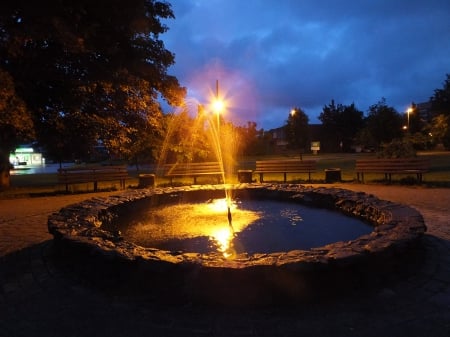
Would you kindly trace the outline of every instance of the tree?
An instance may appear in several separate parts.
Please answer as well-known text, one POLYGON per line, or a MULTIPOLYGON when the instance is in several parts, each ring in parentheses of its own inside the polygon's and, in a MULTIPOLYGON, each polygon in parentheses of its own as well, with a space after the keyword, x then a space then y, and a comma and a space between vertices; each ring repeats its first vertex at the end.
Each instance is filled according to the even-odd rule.
POLYGON ((185 94, 185 89, 180 87, 176 78, 167 74, 167 70, 174 62, 174 55, 166 49, 159 37, 168 29, 160 20, 174 17, 169 3, 153 0, 107 0, 94 1, 46 0, 35 2, 24 0, 7 0, 0 3, 0 67, 9 72, 14 80, 17 95, 23 100, 32 113, 38 140, 45 145, 49 153, 61 160, 65 156, 88 157, 92 148, 100 142, 107 146, 110 152, 125 158, 132 157, 140 151, 131 147, 144 131, 157 136, 161 130, 161 110, 157 100, 160 94, 169 104, 180 105, 185 94))
POLYGON ((433 96, 430 99, 433 118, 430 128, 434 139, 438 142, 443 144, 446 149, 450 149, 450 74, 447 74, 442 89, 436 89, 433 96))
POLYGON ((10 165, 9 160, 9 154, 18 145, 22 142, 33 138, 34 134, 33 124, 31 116, 24 102, 16 94, 13 80, 9 74, 0 68, 0 151, 0 189, 8 187, 10 183, 9 176, 10 165))
POLYGON ((450 74, 446 74, 446 79, 443 84, 443 88, 435 90, 433 95, 430 100, 432 104, 432 109, 435 115, 442 114, 450 117, 450 74))
POLYGON ((446 116, 445 114, 439 114, 433 118, 429 130, 431 135, 434 143, 434 145, 441 144, 447 149, 450 149, 450 116, 446 116))
POLYGON ((305 112, 301 108, 295 107, 291 112, 288 117, 288 119, 285 126, 287 139, 289 143, 289 147, 299 150, 301 155, 302 151, 303 153, 307 147, 309 140, 309 132, 308 127, 309 119, 305 112))
POLYGON ((214 151, 211 139, 208 114, 204 112, 202 107, 199 105, 199 112, 195 118, 191 117, 186 107, 178 113, 167 114, 164 119, 164 131, 165 137, 163 141, 163 145, 158 155, 159 161, 166 163, 187 162, 210 160, 214 160, 214 151))
POLYGON ((335 151, 339 149, 345 151, 350 151, 352 145, 353 145, 355 137, 358 132, 364 125, 363 114, 361 111, 357 110, 353 102, 349 107, 338 103, 337 107, 333 99, 328 106, 324 106, 323 110, 319 116, 319 119, 322 123, 324 129, 324 133, 327 137, 326 142, 329 143, 327 147, 335 151))
POLYGON ((367 131, 374 142, 374 146, 378 148, 384 143, 388 143, 397 138, 401 138, 402 134, 402 117, 394 108, 387 105, 384 97, 378 103, 369 107, 369 113, 366 119, 366 125, 367 131))
POLYGON ((241 126, 237 127, 236 131, 239 136, 239 146, 238 153, 242 155, 252 155, 257 154, 260 150, 260 133, 257 129, 257 122, 248 121, 246 126, 241 126))

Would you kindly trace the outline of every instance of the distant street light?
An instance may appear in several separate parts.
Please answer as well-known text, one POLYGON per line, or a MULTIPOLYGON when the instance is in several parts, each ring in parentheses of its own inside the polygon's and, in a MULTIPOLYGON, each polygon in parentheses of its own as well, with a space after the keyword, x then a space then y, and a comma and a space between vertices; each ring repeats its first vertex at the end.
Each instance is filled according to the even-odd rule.
POLYGON ((413 111, 413 110, 411 107, 407 109, 407 129, 409 133, 410 125, 410 113, 414 112, 413 111))
MULTIPOLYGON (((292 108, 290 112, 291 117, 294 118, 294 117, 297 113, 297 109, 296 108, 292 108)), ((300 157, 299 155, 301 162, 303 158, 302 157, 302 149, 300 144, 298 144, 299 146, 299 153, 300 157)), ((295 134, 295 137, 299 137, 299 135, 295 134)), ((292 124, 293 123, 295 124, 294 120, 292 120, 292 124)))

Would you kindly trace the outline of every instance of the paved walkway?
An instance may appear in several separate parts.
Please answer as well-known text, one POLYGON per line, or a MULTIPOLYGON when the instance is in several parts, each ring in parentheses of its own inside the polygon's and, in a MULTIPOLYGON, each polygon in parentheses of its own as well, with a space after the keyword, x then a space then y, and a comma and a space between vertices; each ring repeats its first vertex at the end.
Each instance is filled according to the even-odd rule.
POLYGON ((108 193, 81 195, 0 200, 0 337, 37 336, 194 336, 400 336, 449 337, 450 331, 450 189, 432 189, 416 187, 406 187, 348 184, 338 186, 373 194, 381 198, 410 205, 418 209, 425 218, 428 229, 420 248, 425 262, 417 264, 417 270, 413 273, 398 276, 392 283, 358 291, 324 302, 285 307, 245 308, 228 308, 187 303, 172 303, 162 304, 147 298, 127 297, 102 291, 86 285, 76 272, 71 272, 70 266, 56 263, 51 237, 47 232, 46 220, 49 214, 58 210, 65 205, 108 193))

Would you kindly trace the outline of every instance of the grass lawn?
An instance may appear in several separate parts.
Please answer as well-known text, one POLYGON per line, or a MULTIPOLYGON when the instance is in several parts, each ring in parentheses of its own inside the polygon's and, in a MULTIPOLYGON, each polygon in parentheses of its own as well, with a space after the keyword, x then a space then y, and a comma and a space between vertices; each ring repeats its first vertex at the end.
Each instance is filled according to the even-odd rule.
MULTIPOLYGON (((65 193, 65 186, 57 184, 57 179, 56 174, 24 174, 11 176, 11 189, 0 192, 0 198, 16 197, 26 195, 36 196, 50 194, 65 193)), ((356 174, 354 170, 355 160, 360 159, 375 158, 376 154, 368 153, 338 154, 321 154, 317 155, 307 154, 302 155, 304 160, 310 159, 317 160, 317 172, 311 174, 312 183, 323 183, 325 179, 325 169, 334 168, 340 168, 342 181, 347 182, 356 182, 356 174)), ((423 187, 450 187, 450 152, 440 152, 420 152, 419 156, 428 157, 431 164, 430 171, 424 175, 423 187)), ((256 160, 299 158, 294 154, 285 154, 277 156, 249 157, 240 159, 241 166, 248 166, 256 160)), ((415 175, 410 177, 406 175, 393 175, 391 184, 415 184, 415 175)), ((386 184, 383 174, 365 174, 365 181, 370 184, 377 183, 386 184)), ((75 193, 89 192, 93 190, 93 183, 73 185, 70 192, 75 193)), ((288 182, 308 183, 308 174, 287 174, 288 182)), ((99 190, 119 190, 119 182, 99 182, 98 186, 99 190)), ((138 178, 139 172, 131 170, 127 186, 131 188, 136 188, 139 182, 138 178)), ((283 174, 264 174, 265 182, 278 182, 283 181, 283 174)), ((188 177, 176 180, 176 185, 187 185, 192 184, 192 178, 188 177)), ((212 177, 198 178, 198 184, 215 183, 216 179, 212 177)), ((157 178, 157 185, 162 186, 168 185, 168 180, 161 178, 157 178)), ((234 176, 232 183, 237 183, 237 175, 234 176)), ((254 175, 253 179, 260 178, 254 175)))

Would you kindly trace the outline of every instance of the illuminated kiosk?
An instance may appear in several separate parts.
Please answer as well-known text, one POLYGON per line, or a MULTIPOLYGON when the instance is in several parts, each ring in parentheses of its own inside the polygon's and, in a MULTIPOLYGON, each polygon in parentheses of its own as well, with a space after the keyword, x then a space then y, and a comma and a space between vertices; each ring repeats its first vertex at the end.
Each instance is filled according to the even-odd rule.
POLYGON ((15 166, 32 165, 40 165, 44 164, 45 160, 42 156, 42 153, 37 152, 36 153, 32 147, 19 147, 12 153, 10 153, 9 160, 11 164, 15 166))
POLYGON ((306 250, 294 249, 269 253, 251 253, 243 252, 226 257, 221 251, 203 252, 161 249, 141 246, 124 238, 113 226, 118 220, 139 215, 142 211, 167 205, 169 212, 171 205, 187 203, 193 200, 207 202, 212 198, 223 196, 224 185, 192 186, 133 190, 105 198, 96 198, 63 208, 48 218, 48 230, 53 236, 58 258, 77 261, 70 269, 81 269, 84 277, 96 280, 100 287, 111 286, 113 291, 130 293, 158 298, 163 301, 185 299, 236 305, 268 303, 279 301, 303 301, 316 300, 359 287, 367 280, 384 282, 385 275, 395 275, 405 261, 414 261, 415 246, 426 229, 422 215, 411 207, 378 199, 372 195, 335 188, 316 188, 293 184, 240 184, 232 187, 232 194, 238 198, 243 197, 258 201, 264 199, 276 200, 287 204, 294 203, 345 214, 368 222, 374 227, 370 233, 347 241, 339 241, 306 250))

